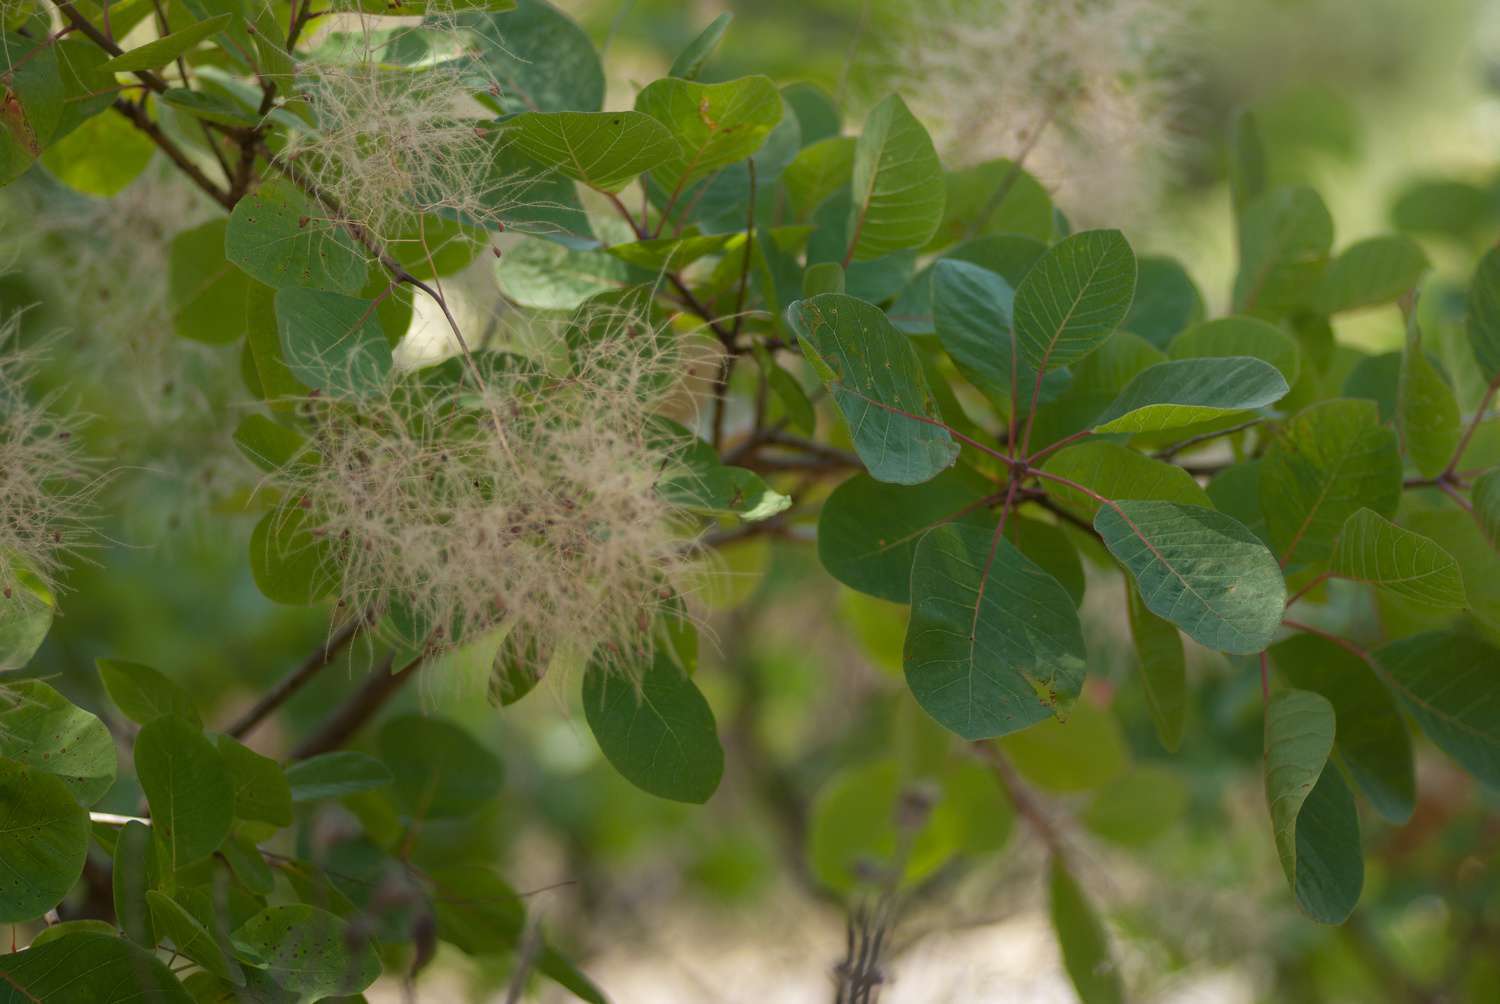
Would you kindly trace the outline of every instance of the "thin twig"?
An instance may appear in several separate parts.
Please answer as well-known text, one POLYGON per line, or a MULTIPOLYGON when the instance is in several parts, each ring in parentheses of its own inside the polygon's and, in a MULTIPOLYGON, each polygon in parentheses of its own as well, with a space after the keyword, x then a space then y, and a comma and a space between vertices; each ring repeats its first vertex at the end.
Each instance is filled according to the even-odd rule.
POLYGON ((235 738, 242 738, 299 691, 333 660, 335 656, 365 624, 364 617, 357 617, 344 625, 328 638, 298 666, 285 676, 265 695, 226 729, 226 734, 235 738))
POLYGON ((367 683, 329 717, 320 727, 293 750, 292 759, 304 759, 337 749, 360 730, 404 685, 416 677, 429 656, 423 652, 398 671, 391 672, 392 661, 389 657, 376 667, 367 683))

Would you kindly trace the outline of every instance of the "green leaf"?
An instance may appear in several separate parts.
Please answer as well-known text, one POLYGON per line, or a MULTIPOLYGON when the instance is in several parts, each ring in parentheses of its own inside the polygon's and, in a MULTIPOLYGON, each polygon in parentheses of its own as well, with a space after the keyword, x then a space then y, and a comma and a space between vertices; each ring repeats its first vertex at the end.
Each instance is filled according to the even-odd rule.
POLYGON ((911 587, 912 613, 903 655, 907 683, 920 704, 939 723, 969 741, 1017 732, 1066 709, 1079 694, 1086 667, 1081 625, 1071 597, 1061 585, 1009 542, 983 528, 949 523, 929 531, 918 541, 913 560, 911 587))
MULTIPOLYGON (((110 56, 91 41, 77 37, 58 39, 53 45, 64 93, 62 111, 51 139, 55 142, 71 133, 85 122, 107 109, 115 96, 117 84, 114 75, 103 69, 110 56)), ((114 30, 122 30, 117 23, 114 30)))
POLYGON ((684 236, 651 239, 613 245, 605 249, 609 254, 631 265, 655 272, 672 271, 680 269, 707 255, 720 253, 732 242, 743 242, 743 236, 735 234, 703 234, 690 233, 684 236))
POLYGON ((1150 433, 1178 429, 1269 406, 1285 395, 1290 388, 1280 372, 1268 363, 1247 356, 1183 359, 1161 363, 1138 374, 1095 421, 1095 432, 1150 433))
MULTIPOLYGON (((1165 354, 1140 337, 1120 330, 1101 344, 1099 348, 1066 370, 1052 371, 1042 382, 1040 400, 1032 430, 1031 446, 1044 446, 1087 429, 1098 414, 1111 403, 1134 377, 1151 366, 1167 360, 1165 354)), ((1021 405, 1026 408, 1031 396, 1030 391, 1022 391, 1021 405)))
POLYGON ((198 713, 191 699, 180 686, 158 671, 146 665, 120 660, 100 658, 96 660, 101 679, 110 698, 123 714, 136 723, 144 725, 164 715, 171 715, 185 720, 196 726, 201 725, 198 713))
POLYGON ((1368 508, 1360 508, 1345 521, 1330 566, 1332 575, 1379 586, 1418 604, 1447 609, 1462 609, 1468 605, 1462 575, 1456 560, 1434 541, 1398 526, 1368 508))
POLYGON ((1125 320, 1132 302, 1137 274, 1135 256, 1122 234, 1114 229, 1078 232, 1050 248, 1026 275, 1016 291, 1014 307, 1015 334, 1022 354, 1032 368, 1044 372, 1073 364, 1097 348, 1125 320))
POLYGON ((1185 724, 1187 704, 1185 655, 1180 635, 1175 627, 1146 608, 1137 588, 1129 587, 1127 591, 1127 615, 1149 713, 1159 741, 1170 752, 1176 752, 1180 746, 1185 724))
POLYGON ((1031 783, 1045 790, 1057 792, 1087 791, 1105 786, 1122 774, 1129 765, 1129 754, 1119 725, 1111 713, 1088 701, 1080 701, 1073 704, 1065 718, 1048 719, 998 740, 998 744, 1019 772, 1031 783))
POLYGON ((1423 350, 1420 336, 1414 320, 1410 327, 1398 379, 1396 401, 1396 421, 1402 448, 1423 476, 1432 477, 1444 470, 1459 441, 1461 420, 1460 409, 1453 390, 1423 350))
POLYGON ((328 996, 358 994, 371 985, 381 974, 381 965, 373 944, 334 914, 307 904, 274 905, 261 911, 233 932, 232 939, 250 964, 264 970, 280 987, 298 994, 302 999, 315 1000, 328 996))
POLYGON ((1430 265, 1420 245, 1411 238, 1399 235, 1370 237, 1348 247, 1331 261, 1322 277, 1317 302, 1321 313, 1332 314, 1392 302, 1416 287, 1430 265))
POLYGON ((1386 517, 1394 515, 1401 493, 1402 470, 1394 432, 1380 423, 1377 406, 1372 401, 1340 399, 1317 403, 1284 423, 1274 436, 1260 465, 1260 495, 1270 538, 1284 566, 1321 564, 1331 558, 1335 541, 1347 517, 1365 506, 1386 517))
POLYGON ((39 1001, 54 1004, 194 1004, 190 997, 160 958, 117 937, 79 932, 24 951, 0 956, 0 999, 7 1004, 32 1004, 39 1001))
POLYGON ((243 986, 246 979, 238 964, 224 953, 210 932, 190 913, 164 893, 150 889, 145 894, 156 930, 164 937, 170 940, 177 953, 191 960, 212 974, 237 986, 243 986))
POLYGON ((967 237, 1000 235, 1023 237, 1049 244, 1054 236, 1054 207, 1046 188, 1029 172, 1011 160, 1001 158, 944 173, 946 194, 942 223, 923 251, 933 251, 950 246, 967 237))
POLYGON ((680 155, 680 147, 668 129, 652 117, 637 111, 603 112, 527 112, 506 122, 507 135, 524 155, 555 168, 568 177, 605 193, 616 193, 643 173, 657 168, 680 155))
POLYGON ((104 724, 95 716, 74 705, 46 683, 31 679, 0 688, 0 756, 14 760, 29 768, 58 776, 82 805, 89 806, 98 802, 114 783, 117 770, 117 755, 113 739, 104 724))
POLYGON ((103 69, 112 73, 120 73, 159 69, 195 47, 201 42, 227 27, 232 15, 225 13, 194 24, 139 47, 127 51, 103 64, 103 69))
POLYGON ((271 181, 238 202, 230 216, 225 234, 225 257, 258 281, 277 289, 292 287, 324 290, 352 295, 359 293, 366 283, 367 271, 365 260, 349 235, 288 182, 271 181))
POLYGON ((329 595, 338 585, 331 564, 331 552, 327 542, 312 532, 307 511, 295 506, 283 505, 263 516, 252 532, 249 553, 252 576, 263 595, 277 603, 292 605, 311 604, 329 595))
POLYGON ((1278 672, 1296 689, 1318 693, 1332 704, 1336 717, 1335 748, 1344 766, 1377 811, 1390 822, 1402 825, 1410 819, 1415 805, 1415 781, 1411 738, 1392 696, 1365 660, 1330 640, 1303 633, 1276 644, 1267 651, 1278 672))
POLYGON ((1054 856, 1051 863, 1049 884, 1052 925, 1063 957, 1064 965, 1082 1004, 1124 1004, 1124 986, 1111 952, 1107 931, 1061 857, 1054 856))
POLYGON ((1266 648, 1279 626, 1286 596, 1285 584, 1273 554, 1247 528, 1232 518, 1212 510, 1170 502, 1126 500, 1100 507, 1093 524, 1108 549, 1133 575, 1146 607, 1210 649, 1237 654, 1254 653, 1266 648))
MULTIPOLYGON (((1205 310, 1201 294, 1183 266, 1174 259, 1161 256, 1145 255, 1138 258, 1138 281, 1130 311, 1122 325, 1125 329, 1142 337, 1155 346, 1164 349, 1191 325, 1201 320, 1205 310)), ((1243 355, 1259 355, 1254 352, 1233 351, 1212 354, 1243 355)))
POLYGON ((274 874, 255 844, 245 837, 231 835, 220 848, 220 852, 240 883, 254 895, 269 896, 275 889, 274 874))
MULTIPOLYGON (((1067 447, 1057 452, 1042 465, 1044 470, 1089 488, 1105 498, 1166 501, 1213 509, 1205 490, 1187 472, 1173 464, 1154 459, 1120 444, 1104 441, 1090 441, 1067 447)), ((1045 479, 1042 486, 1050 498, 1065 510, 1081 519, 1092 522, 1100 507, 1100 502, 1074 488, 1045 479)))
POLYGON ((472 37, 479 47, 484 66, 501 85, 500 105, 506 113, 575 111, 596 112, 602 108, 607 84, 602 66, 588 34, 559 9, 543 0, 519 0, 514 9, 503 13, 460 15, 459 23, 474 29, 472 37))
POLYGON ((56 604, 55 597, 37 577, 24 569, 18 567, 15 571, 16 586, 12 588, 10 597, 0 595, 0 671, 12 671, 26 666, 45 640, 53 620, 56 604))
POLYGON ((713 85, 669 77, 656 80, 636 95, 635 108, 658 122, 676 142, 679 148, 650 169, 653 180, 665 190, 672 202, 692 183, 755 153, 784 115, 780 92, 767 76, 750 76, 713 85))
POLYGON ((1276 367, 1289 385, 1295 385, 1301 372, 1301 351, 1295 338, 1284 330, 1261 319, 1244 316, 1230 316, 1197 324, 1184 331, 1171 341, 1168 352, 1172 359, 1235 356, 1248 356, 1262 360, 1276 367))
POLYGON ((848 229, 851 235, 848 257, 865 262, 898 251, 925 246, 933 237, 942 219, 947 191, 940 162, 928 133, 897 94, 890 94, 870 111, 855 150, 851 181, 854 200, 848 229))
POLYGON ((14 923, 35 920, 62 901, 82 873, 89 843, 89 816, 60 777, 34 770, 17 761, 0 758, 0 847, 6 867, 0 873, 0 922, 14 923))
POLYGON ((227 221, 218 219, 179 233, 172 241, 169 252, 169 295, 172 306, 174 330, 179 337, 214 345, 229 344, 239 340, 247 332, 250 297, 262 286, 225 258, 227 221))
POLYGON ((1500 248, 1492 248, 1480 259, 1469 288, 1466 329, 1475 357, 1486 380, 1492 383, 1500 378, 1500 248))
POLYGON ((194 863, 212 854, 229 833, 233 815, 234 791, 231 778, 218 752, 196 727, 176 717, 163 716, 144 725, 136 737, 134 755, 137 776, 151 808, 153 830, 166 853, 165 866, 173 871, 194 863))
POLYGON ((442 819, 472 814, 500 793, 504 775, 502 762, 457 724, 444 719, 409 713, 390 720, 380 730, 378 742, 382 757, 393 775, 393 794, 398 805, 412 819, 442 819))
POLYGON ((1441 235, 1466 241, 1476 232, 1490 227, 1494 208, 1490 193, 1485 188, 1465 182, 1445 179, 1418 179, 1407 184, 1396 197, 1391 206, 1390 218, 1394 226, 1405 232, 1441 235))
POLYGON ((1333 239, 1333 221, 1320 197, 1310 187, 1272 188, 1246 205, 1241 216, 1239 239, 1239 268, 1233 292, 1234 311, 1276 317, 1312 303, 1318 295, 1333 239))
POLYGON ((620 290, 636 281, 649 281, 654 278, 605 251, 577 249, 542 240, 528 240, 505 253, 496 266, 496 276, 504 293, 522 306, 550 310, 572 310, 596 294, 620 290))
POLYGON ((51 925, 38 932, 29 945, 28 950, 38 948, 50 942, 75 934, 102 934, 112 938, 117 937, 118 931, 114 924, 105 921, 93 919, 84 919, 59 922, 51 925))
POLYGON ((715 18, 675 59, 668 71, 668 76, 692 81, 697 79, 707 61, 718 47, 733 18, 733 13, 724 13, 715 18))
POLYGON ((1267 707, 1265 719, 1266 789, 1277 849, 1285 875, 1300 907, 1315 921, 1332 924, 1342 923, 1357 903, 1364 879, 1357 818, 1351 794, 1328 759, 1334 745, 1335 710, 1327 699, 1311 691, 1291 690, 1275 695, 1267 707))
POLYGON ((833 491, 820 510, 817 538, 818 554, 823 566, 838 581, 867 594, 898 603, 909 603, 912 563, 919 539, 932 527, 953 521, 968 525, 993 528, 995 520, 984 501, 997 502, 996 485, 967 466, 958 465, 917 486, 887 485, 863 473, 850 477, 833 491))
POLYGON ((705 803, 717 788, 723 772, 723 753, 712 712, 700 691, 667 654, 659 651, 637 681, 595 663, 586 671, 581 692, 587 721, 607 760, 630 782, 648 793, 675 801, 705 803))
MULTIPOLYGON (((0 78, 5 81, 4 111, 0 116, 0 185, 7 184, 27 171, 54 135, 63 117, 67 92, 58 57, 58 51, 49 34, 45 41, 4 31, 0 33, 0 78)), ((46 33, 46 22, 41 22, 41 32, 46 33)))
POLYGON ((354 751, 334 751, 291 764, 285 770, 293 801, 298 804, 325 799, 337 798, 386 786, 392 782, 393 776, 385 765, 373 757, 354 751))
POLYGON ((121 828, 115 843, 112 866, 112 890, 115 913, 122 929, 130 940, 144 948, 153 949, 157 943, 157 935, 146 893, 160 883, 160 870, 157 846, 150 825, 132 819, 121 828))
POLYGON ((785 168, 782 179, 796 219, 804 220, 816 209, 851 181, 857 143, 853 137, 831 136, 802 149, 785 168))
POLYGON ((299 432, 259 413, 250 413, 241 419, 233 434, 233 438, 241 453, 262 471, 274 472, 300 461, 312 464, 319 462, 319 456, 309 449, 309 440, 299 432))
POLYGON ((1496 685, 1500 667, 1500 652, 1484 641, 1468 635, 1440 632, 1427 632, 1386 644, 1374 653, 1377 668, 1430 740, 1483 783, 1500 788, 1500 686, 1496 685))
POLYGON ((204 121, 231 127, 254 128, 260 125, 261 118, 237 104, 215 94, 180 87, 170 88, 158 96, 158 100, 168 106, 204 121))
POLYGON ((1500 551, 1500 467, 1486 472, 1474 480, 1470 489, 1470 498, 1474 509, 1475 519, 1495 550, 1500 551))
POLYGON ((237 819, 262 822, 278 827, 290 826, 293 821, 291 791, 283 771, 276 761, 260 755, 228 735, 220 735, 217 739, 217 748, 233 784, 233 814, 237 819))
POLYGON ((1024 554, 1055 579, 1067 590, 1076 607, 1081 607, 1085 595, 1086 581, 1082 561, 1074 542, 1060 524, 1049 523, 1012 513, 1005 526, 1005 536, 1024 554))
POLYGON ((42 166, 57 179, 78 192, 102 198, 111 198, 121 192, 143 173, 156 150, 156 145, 122 115, 98 115, 80 123, 65 136, 53 140, 40 157, 42 166))
POLYGON ((377 315, 377 302, 316 289, 282 288, 275 294, 275 309, 283 359, 294 377, 311 388, 336 395, 365 396, 377 390, 389 374, 393 364, 390 345, 377 315))
POLYGON ((821 86, 807 82, 796 82, 782 88, 783 99, 799 120, 802 145, 806 146, 840 133, 842 126, 840 109, 832 97, 821 86))
POLYGON ((993 401, 1008 402, 1015 386, 1017 397, 1029 393, 1035 381, 1035 372, 1018 359, 1011 335, 1011 317, 1014 295, 1010 284, 998 274, 966 261, 948 259, 938 261, 931 270, 931 303, 933 328, 942 346, 964 377, 993 401), (1012 384, 1012 366, 1017 370, 1012 384))
POLYGON ((747 469, 720 464, 717 452, 686 429, 678 425, 672 438, 689 446, 678 450, 662 471, 656 487, 657 493, 675 505, 710 516, 737 516, 747 522, 763 521, 785 511, 792 503, 791 498, 771 489, 759 475, 747 469))
POLYGON ((916 353, 907 338, 897 331, 879 308, 851 296, 828 293, 792 303, 787 310, 787 318, 814 369, 828 387, 850 427, 856 451, 875 479, 896 484, 917 484, 930 479, 955 462, 959 449, 942 422, 916 353))
POLYGON ((770 352, 758 345, 753 348, 757 362, 764 374, 770 390, 780 407, 789 427, 794 431, 811 436, 816 431, 817 417, 812 403, 800 381, 775 361, 770 352))
POLYGON ((1128 848, 1140 848, 1170 832, 1180 823, 1190 799, 1187 783, 1178 771, 1164 767, 1145 765, 1135 767, 1096 793, 1081 816, 1081 821, 1094 833, 1128 848))

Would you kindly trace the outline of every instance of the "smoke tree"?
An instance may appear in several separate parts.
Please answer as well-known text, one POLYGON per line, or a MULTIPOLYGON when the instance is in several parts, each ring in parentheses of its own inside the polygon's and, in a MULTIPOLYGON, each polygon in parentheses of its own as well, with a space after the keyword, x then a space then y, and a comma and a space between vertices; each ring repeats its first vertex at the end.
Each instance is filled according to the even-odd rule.
MULTIPOLYGON (((443 836, 501 800, 508 764, 445 717, 377 713, 444 655, 491 638, 494 714, 565 715, 527 695, 546 682, 576 703, 603 756, 628 782, 660 799, 703 804, 735 767, 697 670, 703 598, 736 577, 732 549, 758 537, 814 539, 821 568, 904 626, 905 716, 882 742, 889 755, 840 766, 802 819, 811 883, 849 907, 849 955, 837 968, 839 1000, 870 1001, 883 979, 881 943, 905 899, 953 860, 1000 848, 1016 814, 1047 849, 1050 911, 1066 968, 1084 1001, 1121 1001, 1125 984, 1069 819, 1042 794, 1116 778, 1124 752, 1088 681, 1097 671, 1079 612, 1089 592, 1108 590, 1161 751, 1180 750, 1194 703, 1188 663, 1214 651, 1260 695, 1265 808, 1258 836, 1309 923, 1348 921, 1366 884, 1361 829, 1409 822, 1418 800, 1414 752, 1430 744, 1483 784, 1500 787, 1499 471, 1490 413, 1500 381, 1500 251, 1479 259, 1462 310, 1423 295, 1429 260, 1413 237, 1395 233, 1341 246, 1317 191, 1270 185, 1253 118, 1237 124, 1232 173, 1238 264, 1229 314, 1210 319, 1188 269, 1170 257, 1138 255, 1119 229, 1079 229, 1018 161, 947 171, 924 125, 894 92, 853 121, 819 88, 756 76, 701 82, 728 22, 715 22, 627 107, 608 101, 600 57, 568 16, 540 0, 371 3, 6 1, 0 58, 0 181, 37 195, 40 220, 57 185, 107 200, 163 162, 198 199, 166 242, 167 324, 238 390, 234 430, 255 523, 243 560, 270 601, 324 611, 325 643, 235 720, 212 723, 170 673, 111 655, 97 661, 104 705, 84 711, 42 678, 33 657, 68 604, 67 566, 96 543, 91 520, 132 471, 89 460, 63 394, 31 378, 73 336, 35 337, 9 316, 0 352, 0 919, 30 933, 26 949, 0 957, 4 1000, 311 1000, 360 994, 382 974, 415 980, 442 942, 598 1002, 607 996, 539 927, 484 845, 443 836), (255 751, 257 733, 311 680, 357 649, 375 669, 278 760, 255 751), (1339 370, 1329 318, 1394 303, 1406 318, 1406 350, 1339 370), (139 783, 135 812, 97 808, 122 775, 139 783), (352 832, 329 835, 316 812, 333 803, 352 832), (1378 622, 1345 616, 1351 602, 1380 610, 1378 622)), ((1131 845, 1180 782, 1168 758, 1091 801, 1078 821, 1131 845)), ((1415 189, 1397 208, 1406 231, 1437 215, 1415 189)))

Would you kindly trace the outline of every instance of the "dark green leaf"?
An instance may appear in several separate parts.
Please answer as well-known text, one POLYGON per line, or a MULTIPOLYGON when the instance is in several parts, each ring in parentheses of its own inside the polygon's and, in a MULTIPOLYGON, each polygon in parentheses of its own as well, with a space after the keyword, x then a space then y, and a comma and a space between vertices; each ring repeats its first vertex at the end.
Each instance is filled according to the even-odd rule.
POLYGON ((152 810, 152 829, 167 854, 163 865, 174 871, 203 859, 216 850, 231 828, 234 800, 233 782, 217 750, 194 725, 174 716, 163 716, 144 725, 136 737, 134 756, 137 776, 152 810))
POLYGON ((164 715, 176 716, 195 725, 200 725, 201 721, 192 700, 180 686, 155 669, 138 663, 102 658, 96 661, 102 682, 112 701, 124 715, 139 724, 144 725, 164 715))
POLYGON ((1070 365, 1096 349, 1125 320, 1132 302, 1136 280, 1136 261, 1127 241, 1118 230, 1096 230, 1077 233, 1050 247, 1017 287, 1014 306, 1015 335, 1022 354, 1033 369, 1044 372, 1070 365))
POLYGON ((1432 477, 1444 470, 1459 441, 1461 418, 1459 406, 1453 390, 1423 349, 1419 331, 1414 320, 1410 325, 1398 379, 1396 401, 1396 419, 1402 447, 1413 463, 1424 476, 1432 477))
POLYGON ((1029 172, 1009 159, 1001 158, 945 173, 946 200, 942 220, 937 232, 924 250, 931 251, 950 246, 967 237, 1002 235, 1027 238, 1046 244, 1054 238, 1054 207, 1046 188, 1029 172))
POLYGON ((1483 641, 1468 635, 1439 632, 1428 632, 1389 643, 1376 651, 1376 666, 1429 738, 1484 784, 1500 787, 1500 671, 1500 651, 1483 641))
POLYGON ((459 726, 445 719, 411 714, 392 719, 379 730, 379 749, 394 778, 393 793, 399 805, 413 819, 431 819, 455 817, 473 813, 498 794, 503 784, 503 764, 459 726))
POLYGON ((388 768, 377 759, 355 751, 335 751, 294 763, 286 768, 285 775, 290 787, 293 803, 301 803, 339 797, 382 787, 391 783, 393 778, 388 768))
POLYGON ((0 846, 3 850, 4 869, 0 871, 0 922, 12 923, 35 920, 62 901, 82 873, 89 843, 89 816, 59 777, 32 769, 16 761, 0 758, 0 846))
POLYGON ((233 783, 234 817, 244 820, 263 822, 279 827, 290 826, 293 820, 291 792, 284 773, 276 761, 260 755, 227 735, 220 735, 217 740, 218 751, 233 783))
POLYGON ((0 1000, 7 1004, 132 1004, 193 1004, 192 1000, 163 962, 153 954, 119 938, 89 932, 69 935, 22 952, 0 955, 0 1000))
POLYGON ((588 724, 609 762, 631 783, 654 795, 678 801, 703 803, 716 791, 723 771, 723 755, 711 710, 700 691, 667 654, 659 651, 637 681, 596 664, 590 666, 583 680, 583 703, 588 724))
POLYGON ((225 257, 262 283, 277 289, 292 287, 324 290, 352 295, 359 293, 366 283, 367 269, 364 259, 348 234, 288 182, 270 181, 237 203, 229 219, 225 235, 225 257))
POLYGON ((1239 522, 1213 510, 1170 502, 1126 500, 1100 507, 1093 524, 1111 553, 1133 574, 1147 609, 1173 623, 1205 647, 1229 653, 1255 653, 1265 648, 1279 627, 1287 590, 1275 559, 1263 543, 1239 522))
POLYGON ((250 542, 250 566, 256 585, 266 597, 278 603, 293 605, 311 604, 330 594, 338 584, 331 566, 331 553, 327 542, 312 532, 307 511, 298 507, 284 505, 264 515, 252 532, 250 542))
POLYGON ((151 949, 156 946, 158 938, 146 894, 160 882, 160 871, 157 846, 149 825, 132 819, 120 829, 114 848, 112 867, 112 883, 113 901, 116 917, 127 937, 141 947, 151 949))
POLYGON ((274 299, 282 357, 295 378, 310 388, 337 395, 365 396, 382 386, 393 365, 390 345, 379 320, 375 301, 319 290, 292 287, 278 290, 274 299))
POLYGON ((166 895, 154 889, 145 893, 156 930, 163 937, 170 940, 176 952, 198 964, 211 973, 238 986, 244 985, 245 977, 238 964, 224 953, 210 932, 191 914, 166 895))
POLYGON ((898 95, 891 94, 874 107, 867 118, 855 151, 851 181, 853 201, 849 230, 851 237, 846 258, 864 262, 903 250, 922 247, 931 240, 942 220, 947 191, 940 162, 927 132, 898 95))
POLYGON ((782 88, 783 99, 799 120, 802 145, 807 146, 826 138, 838 135, 841 130, 841 114, 837 105, 831 96, 818 85, 799 81, 782 88))
POLYGON ((14 760, 36 770, 58 776, 83 806, 94 805, 109 789, 116 778, 117 756, 114 741, 105 725, 95 716, 74 705, 46 683, 34 680, 18 682, 0 690, 0 756, 14 760))
POLYGON ((905 679, 920 704, 938 722, 969 741, 1003 735, 1028 727, 1066 709, 1081 690, 1085 667, 1083 640, 1077 612, 1068 591, 1010 543, 981 527, 947 524, 929 531, 918 542, 913 559, 911 586, 912 614, 904 649, 905 679))
POLYGON ((1158 739, 1169 752, 1176 752, 1180 746, 1185 723, 1187 704, 1185 655, 1180 635, 1176 627, 1147 609, 1136 587, 1127 589, 1128 619, 1148 708, 1158 739))
POLYGON ((599 111, 603 105, 606 83, 600 60, 586 32, 564 14, 545 0, 519 0, 514 10, 498 13, 460 15, 460 23, 472 28, 485 66, 502 86, 498 101, 505 112, 599 111))
POLYGON ((1111 951, 1107 931, 1062 859, 1054 855, 1051 863, 1050 882, 1051 921, 1063 958, 1064 965, 1082 1004, 1124 1004, 1124 987, 1111 951))
POLYGON ((692 80, 697 79, 707 61, 718 47, 733 18, 732 13, 724 13, 715 18, 676 58, 668 71, 669 76, 692 80))
POLYGON ((337 916, 307 904, 292 904, 267 907, 233 932, 233 942, 244 952, 250 964, 264 970, 278 985, 313 1001, 326 996, 357 994, 372 984, 382 971, 375 947, 337 916))
MULTIPOLYGON (((1202 318, 1205 308, 1201 294, 1183 266, 1173 258, 1145 254, 1138 259, 1138 281, 1130 311, 1123 323, 1123 328, 1144 338, 1156 347, 1164 349, 1182 332, 1202 318)), ((1257 354, 1253 353, 1233 352, 1221 354, 1257 354)))
POLYGON ((169 256, 169 276, 174 328, 178 336, 210 344, 227 344, 238 340, 246 333, 248 320, 248 300, 258 283, 225 258, 225 240, 228 223, 220 218, 180 233, 172 241, 169 256))

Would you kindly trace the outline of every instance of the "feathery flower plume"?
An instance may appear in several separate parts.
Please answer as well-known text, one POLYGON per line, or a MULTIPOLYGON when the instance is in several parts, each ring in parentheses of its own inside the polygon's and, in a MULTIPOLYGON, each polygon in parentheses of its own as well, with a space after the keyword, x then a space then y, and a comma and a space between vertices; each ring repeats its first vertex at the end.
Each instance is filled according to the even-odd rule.
POLYGON ((14 344, 20 318, 15 314, 0 322, 0 602, 18 602, 29 593, 25 579, 52 593, 57 590, 65 558, 91 542, 92 533, 88 512, 101 482, 91 477, 75 435, 76 425, 54 412, 55 396, 29 397, 27 385, 33 373, 34 354, 20 351, 14 344))
POLYGON ((534 357, 487 352, 395 378, 379 392, 355 403, 317 395, 306 403, 316 431, 301 454, 269 477, 289 513, 309 528, 346 607, 418 625, 407 642, 424 639, 439 647, 509 624, 507 653, 528 653, 529 672, 538 676, 553 651, 570 651, 628 671, 649 656, 656 613, 676 602, 701 567, 689 520, 654 488, 684 445, 667 432, 656 414, 678 391, 683 366, 670 336, 626 302, 585 307, 534 357))
POLYGON ((892 46, 878 56, 882 91, 898 89, 929 128, 939 149, 958 166, 998 157, 1021 158, 1081 225, 1127 221, 1152 208, 1180 148, 1171 126, 1185 82, 1184 5, 1161 0, 912 0, 904 12, 902 29, 891 33, 892 46))

